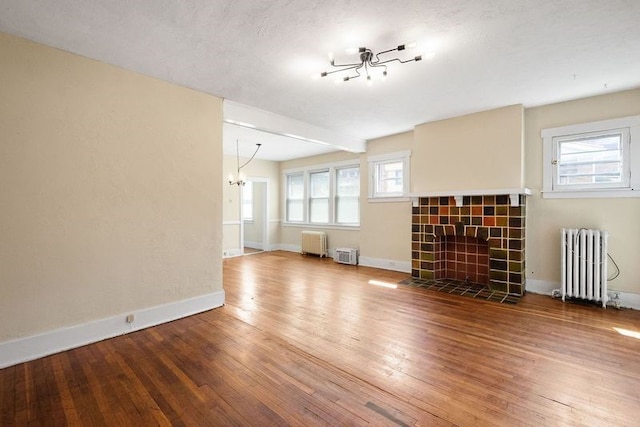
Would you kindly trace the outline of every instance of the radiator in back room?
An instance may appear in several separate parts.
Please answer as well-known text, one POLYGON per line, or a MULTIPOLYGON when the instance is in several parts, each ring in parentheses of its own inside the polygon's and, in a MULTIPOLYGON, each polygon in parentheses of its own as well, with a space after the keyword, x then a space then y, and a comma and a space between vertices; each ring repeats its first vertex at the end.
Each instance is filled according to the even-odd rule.
POLYGON ((302 231, 301 240, 302 240, 301 249, 302 254, 313 254, 326 257, 328 256, 326 232, 310 231, 302 231))
POLYGON ((594 301, 601 301, 604 309, 608 300, 607 287, 607 247, 608 233, 605 231, 589 229, 570 229, 562 228, 561 249, 562 257, 561 264, 562 298, 564 302, 566 297, 584 299, 594 301))

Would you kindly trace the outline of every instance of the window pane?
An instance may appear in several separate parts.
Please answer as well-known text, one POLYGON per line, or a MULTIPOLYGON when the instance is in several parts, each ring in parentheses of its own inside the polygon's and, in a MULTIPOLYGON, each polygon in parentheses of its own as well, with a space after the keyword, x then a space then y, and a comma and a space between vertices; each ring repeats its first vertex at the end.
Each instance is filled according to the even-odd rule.
POLYGON ((316 223, 329 223, 329 196, 330 192, 329 177, 329 171, 309 173, 310 190, 309 207, 309 221, 316 223))
POLYGON ((303 205, 303 200, 287 200, 287 221, 297 222, 301 222, 304 220, 303 205))
POLYGON ((297 199, 303 199, 304 195, 304 177, 302 173, 297 174, 291 174, 287 175, 287 190, 288 198, 297 199))
POLYGON ((310 222, 317 223, 329 223, 329 198, 314 198, 310 200, 309 208, 310 208, 309 216, 310 214, 310 222))
POLYGON ((252 181, 247 181, 242 191, 243 199, 243 219, 248 220, 253 220, 253 190, 252 181))
POLYGON ((619 132, 588 136, 582 136, 575 138, 558 141, 558 184, 563 185, 580 185, 616 183, 623 183, 623 134, 619 132))
POLYGON ((360 182, 359 167, 352 167, 350 168, 346 168, 338 169, 336 174, 337 180, 337 196, 359 196, 360 192, 360 182))
POLYGON ((403 193, 404 189, 403 184, 403 161, 392 161, 394 162, 378 163, 376 166, 376 177, 375 184, 376 186, 375 193, 403 193))
POLYGON ((336 196, 335 201, 336 223, 359 224, 359 206, 360 182, 359 167, 351 167, 347 168, 336 169, 336 196))
POLYGON ((303 173, 287 174, 287 187, 286 192, 287 196, 286 205, 286 221, 299 222, 304 221, 304 177, 303 173))
POLYGON ((359 223, 359 197, 338 197, 336 200, 336 222, 340 223, 355 224, 359 223))
POLYGON ((324 171, 322 172, 316 172, 310 174, 310 198, 317 198, 319 197, 324 198, 329 197, 329 171, 324 171))

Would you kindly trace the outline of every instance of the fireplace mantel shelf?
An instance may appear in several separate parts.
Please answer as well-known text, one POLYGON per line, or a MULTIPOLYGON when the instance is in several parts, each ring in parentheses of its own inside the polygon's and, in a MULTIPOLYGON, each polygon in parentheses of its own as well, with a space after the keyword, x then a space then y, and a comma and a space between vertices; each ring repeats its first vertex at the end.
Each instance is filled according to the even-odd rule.
POLYGON ((459 207, 463 206, 463 197, 468 196, 497 195, 509 195, 512 206, 516 207, 519 206, 519 195, 523 195, 527 196, 533 194, 529 188, 508 188, 506 189, 488 189, 466 190, 455 190, 415 193, 411 193, 409 196, 416 201, 421 197, 454 197, 457 206, 459 207))

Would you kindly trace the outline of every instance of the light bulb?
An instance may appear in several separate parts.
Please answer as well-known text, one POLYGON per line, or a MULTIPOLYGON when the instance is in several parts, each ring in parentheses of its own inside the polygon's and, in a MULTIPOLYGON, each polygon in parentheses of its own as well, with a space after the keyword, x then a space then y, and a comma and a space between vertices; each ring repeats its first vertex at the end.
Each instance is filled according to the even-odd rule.
POLYGON ((373 80, 371 79, 371 75, 370 77, 368 74, 367 79, 366 85, 370 87, 371 86, 373 85, 373 80))
POLYGON ((229 174, 228 179, 229 183, 233 183, 234 182, 234 178, 233 174, 229 174))
POLYGON ((355 47, 350 47, 345 49, 345 52, 350 55, 353 54, 358 53, 359 49, 355 47))
POLYGON ((412 42, 407 44, 404 46, 408 49, 412 49, 416 47, 417 46, 416 42, 412 42))

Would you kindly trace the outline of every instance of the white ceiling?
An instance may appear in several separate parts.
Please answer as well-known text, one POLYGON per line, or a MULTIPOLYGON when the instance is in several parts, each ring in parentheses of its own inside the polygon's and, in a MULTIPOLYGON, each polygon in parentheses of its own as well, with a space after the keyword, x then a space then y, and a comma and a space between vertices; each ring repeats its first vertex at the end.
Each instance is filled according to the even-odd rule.
MULTIPOLYGON (((49 0, 0 0, 0 31, 16 35, 300 121, 355 139, 369 139, 412 129, 415 124, 518 103, 528 107, 621 90, 640 86, 640 0, 351 0, 278 0, 270 1, 232 0, 49 0), (417 52, 435 51, 434 58, 415 63, 390 65, 388 80, 367 88, 363 78, 335 85, 331 78, 311 79, 310 74, 328 70, 327 52, 334 52, 338 63, 354 59, 344 53, 344 48, 366 46, 377 52, 410 41, 418 42, 417 52)), ((274 159, 280 159, 269 151, 306 156, 305 145, 320 151, 332 148, 291 138, 278 141, 280 149, 260 151, 274 159)), ((238 132, 236 137, 225 136, 226 143, 242 138, 241 144, 251 147, 256 142, 274 140, 273 135, 251 134, 225 125, 225 131, 238 132)))

